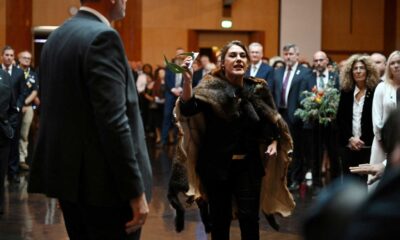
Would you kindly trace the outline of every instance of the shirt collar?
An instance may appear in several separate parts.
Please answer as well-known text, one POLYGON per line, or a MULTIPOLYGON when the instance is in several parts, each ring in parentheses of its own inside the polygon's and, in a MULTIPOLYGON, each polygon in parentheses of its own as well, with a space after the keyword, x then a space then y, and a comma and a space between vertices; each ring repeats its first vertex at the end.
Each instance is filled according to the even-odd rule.
POLYGON ((322 73, 324 76, 324 78, 328 78, 329 77, 329 73, 328 69, 325 69, 323 73, 322 73))
POLYGON ((258 69, 259 69, 261 64, 262 64, 262 60, 261 59, 258 63, 254 64, 251 65, 254 66, 258 69))
POLYGON ((108 26, 110 27, 111 25, 107 18, 102 15, 101 13, 94 9, 86 6, 81 6, 79 10, 89 12, 93 14, 99 18, 100 20, 108 26))
MULTIPOLYGON (((293 71, 297 69, 298 63, 297 61, 291 68, 291 71, 293 71)), ((286 66, 285 72, 286 71, 287 73, 289 66, 286 66)))
POLYGON ((356 86, 355 85, 354 96, 355 98, 356 96, 361 90, 356 86))
MULTIPOLYGON (((9 67, 9 71, 12 71, 13 65, 12 63, 9 67)), ((6 69, 6 67, 3 63, 2 65, 2 69, 6 69)))

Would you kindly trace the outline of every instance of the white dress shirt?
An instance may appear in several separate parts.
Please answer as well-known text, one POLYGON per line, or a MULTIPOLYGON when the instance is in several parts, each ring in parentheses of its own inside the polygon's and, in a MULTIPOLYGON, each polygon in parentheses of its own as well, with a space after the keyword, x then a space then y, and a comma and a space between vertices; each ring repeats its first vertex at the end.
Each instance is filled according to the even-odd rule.
POLYGON ((357 94, 361 91, 360 90, 356 85, 354 92, 353 112, 352 129, 352 133, 354 137, 361 137, 361 120, 363 109, 364 104, 365 100, 365 94, 361 97, 359 101, 358 102, 356 98, 357 94))
POLYGON ((108 26, 112 26, 111 25, 107 18, 102 15, 101 13, 94 9, 86 6, 81 6, 79 10, 89 12, 95 15, 96 16, 103 22, 108 26))
POLYGON ((255 64, 251 64, 250 72, 250 76, 253 77, 255 77, 262 63, 261 59, 257 64, 253 65, 255 64))
MULTIPOLYGON (((297 68, 298 66, 298 62, 297 62, 292 66, 291 70, 287 85, 286 91, 285 94, 285 101, 287 104, 288 97, 290 90, 291 83, 295 74, 296 74, 297 68)), ((284 75, 283 80, 284 82, 284 78, 285 79, 288 72, 288 66, 286 66, 284 75)))
POLYGON ((379 84, 376 88, 373 100, 372 114, 373 126, 374 133, 377 140, 381 140, 381 130, 390 113, 396 109, 397 103, 396 89, 393 85, 386 81, 379 84))

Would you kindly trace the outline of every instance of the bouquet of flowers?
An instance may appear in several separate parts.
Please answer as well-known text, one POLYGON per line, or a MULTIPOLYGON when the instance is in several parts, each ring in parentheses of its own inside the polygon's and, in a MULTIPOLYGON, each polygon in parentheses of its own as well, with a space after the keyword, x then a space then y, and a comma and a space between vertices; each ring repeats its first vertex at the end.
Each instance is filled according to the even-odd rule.
POLYGON ((310 123, 318 121, 321 124, 326 125, 336 118, 336 115, 339 102, 340 95, 339 90, 333 87, 328 87, 323 90, 318 90, 316 86, 314 86, 311 91, 303 91, 301 95, 305 98, 300 101, 301 107, 296 110, 294 114, 302 119, 303 122, 308 122, 310 123))

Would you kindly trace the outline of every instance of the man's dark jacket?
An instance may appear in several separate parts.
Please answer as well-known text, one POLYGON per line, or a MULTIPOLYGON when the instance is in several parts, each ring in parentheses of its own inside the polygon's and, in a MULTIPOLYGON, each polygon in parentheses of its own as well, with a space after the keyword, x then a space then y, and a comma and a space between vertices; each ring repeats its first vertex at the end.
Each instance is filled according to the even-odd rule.
POLYGON ((150 198, 152 174, 145 139, 142 121, 140 115, 137 93, 121 40, 117 32, 99 20, 95 15, 80 10, 77 15, 67 21, 51 34, 43 49, 40 68, 40 95, 41 101, 40 132, 34 158, 29 188, 30 192, 44 193, 51 197, 74 202, 80 201, 89 204, 103 206, 115 206, 126 204, 128 200, 139 196, 144 190, 150 198))

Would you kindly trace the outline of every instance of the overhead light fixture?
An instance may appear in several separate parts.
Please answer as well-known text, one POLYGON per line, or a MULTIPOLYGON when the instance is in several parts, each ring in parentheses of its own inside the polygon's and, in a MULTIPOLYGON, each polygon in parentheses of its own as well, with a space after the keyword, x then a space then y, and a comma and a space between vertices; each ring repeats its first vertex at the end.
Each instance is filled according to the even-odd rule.
POLYGON ((221 22, 221 26, 222 28, 226 28, 227 29, 232 28, 233 23, 232 22, 231 20, 222 20, 221 22))

